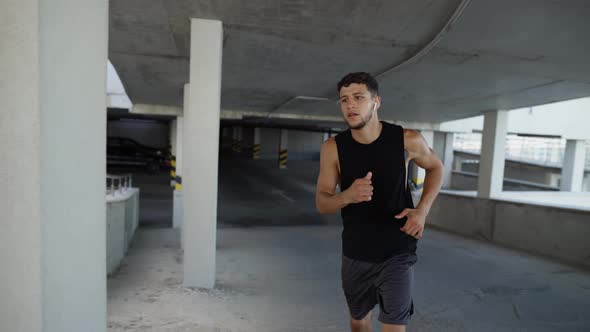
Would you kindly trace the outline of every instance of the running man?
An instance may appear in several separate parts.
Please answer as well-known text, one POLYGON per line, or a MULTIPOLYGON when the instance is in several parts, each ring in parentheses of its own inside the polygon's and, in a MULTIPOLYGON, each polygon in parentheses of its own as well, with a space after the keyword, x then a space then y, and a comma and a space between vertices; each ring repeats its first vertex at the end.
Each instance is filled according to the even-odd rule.
POLYGON ((342 114, 350 129, 324 142, 321 150, 320 171, 317 183, 316 202, 317 208, 321 214, 333 214, 341 211, 343 221, 342 244, 342 285, 351 316, 351 331, 356 332, 371 332, 371 312, 378 303, 380 308, 379 320, 383 323, 383 332, 403 332, 413 312, 412 290, 413 280, 413 264, 417 261, 416 246, 424 231, 425 220, 442 184, 443 165, 418 132, 378 120, 378 110, 381 105, 377 81, 370 74, 361 72, 346 75, 337 85, 340 98, 342 114), (410 191, 407 185, 407 167, 410 160, 426 170, 422 196, 418 205, 414 208, 410 191), (335 191, 338 184, 341 192, 335 191))

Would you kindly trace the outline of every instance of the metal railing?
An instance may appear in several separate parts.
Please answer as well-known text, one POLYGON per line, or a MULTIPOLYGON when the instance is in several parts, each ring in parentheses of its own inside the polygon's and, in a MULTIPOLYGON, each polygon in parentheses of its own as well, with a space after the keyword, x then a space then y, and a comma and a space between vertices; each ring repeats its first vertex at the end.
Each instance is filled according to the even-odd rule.
POLYGON ((122 195, 132 188, 132 174, 108 175, 107 173, 106 179, 106 183, 107 195, 117 196, 118 195, 122 195))

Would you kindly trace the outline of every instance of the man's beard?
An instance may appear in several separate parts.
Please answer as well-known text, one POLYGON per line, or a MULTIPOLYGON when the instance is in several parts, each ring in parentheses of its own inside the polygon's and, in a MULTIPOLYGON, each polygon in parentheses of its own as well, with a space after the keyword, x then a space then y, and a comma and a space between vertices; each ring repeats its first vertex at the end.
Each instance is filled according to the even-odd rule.
POLYGON ((352 126, 346 121, 350 129, 354 130, 358 130, 364 128, 369 121, 371 120, 373 113, 373 111, 372 111, 368 114, 367 118, 363 118, 363 116, 359 114, 361 118, 361 122, 358 124, 354 126, 352 126))

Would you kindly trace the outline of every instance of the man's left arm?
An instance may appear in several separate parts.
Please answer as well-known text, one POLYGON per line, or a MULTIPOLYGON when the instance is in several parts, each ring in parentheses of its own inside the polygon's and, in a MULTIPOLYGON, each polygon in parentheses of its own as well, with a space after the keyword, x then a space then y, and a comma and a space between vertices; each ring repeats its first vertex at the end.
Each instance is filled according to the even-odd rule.
POLYGON ((441 188, 443 179, 443 164, 429 146, 421 134, 414 130, 404 130, 404 142, 405 148, 408 153, 408 158, 414 161, 414 163, 426 171, 422 195, 419 203, 415 209, 406 208, 399 214, 394 217, 399 219, 407 216, 408 218, 404 226, 400 229, 409 235, 418 239, 422 237, 424 231, 425 221, 432 205, 441 188))

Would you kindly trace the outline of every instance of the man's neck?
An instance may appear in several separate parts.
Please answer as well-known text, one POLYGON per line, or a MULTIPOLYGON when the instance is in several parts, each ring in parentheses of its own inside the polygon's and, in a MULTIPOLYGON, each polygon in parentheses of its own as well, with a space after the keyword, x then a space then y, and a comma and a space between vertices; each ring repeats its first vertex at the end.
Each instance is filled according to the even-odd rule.
POLYGON ((382 125, 380 121, 375 117, 362 128, 360 129, 352 129, 351 132, 354 139, 358 142, 364 144, 370 144, 378 138, 380 134, 382 129, 382 125))

